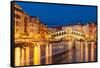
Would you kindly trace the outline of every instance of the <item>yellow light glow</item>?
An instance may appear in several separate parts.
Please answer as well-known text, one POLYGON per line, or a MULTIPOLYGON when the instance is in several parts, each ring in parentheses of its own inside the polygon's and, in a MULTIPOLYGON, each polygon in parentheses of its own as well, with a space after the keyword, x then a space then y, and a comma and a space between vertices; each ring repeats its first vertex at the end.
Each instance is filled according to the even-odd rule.
POLYGON ((49 48, 47 44, 46 47, 46 64, 49 64, 49 48))
POLYGON ((18 46, 16 49, 15 47, 15 64, 16 66, 20 66, 21 58, 20 59, 21 54, 20 49, 18 46))
POLYGON ((33 37, 37 40, 41 37, 39 36, 41 35, 37 34, 33 37))
POLYGON ((34 65, 39 65, 40 63, 40 47, 36 46, 34 48, 34 65))
POLYGON ((24 49, 22 49, 22 53, 21 60, 21 66, 24 66, 25 61, 24 58, 24 51, 25 53, 24 49))
POLYGON ((83 42, 80 42, 80 62, 83 62, 83 42))
POLYGON ((94 42, 91 42, 91 61, 94 61, 94 42))
POLYGON ((49 49, 50 54, 49 59, 50 57, 50 64, 52 64, 52 45, 50 43, 50 51, 49 49))
POLYGON ((85 42, 85 62, 88 62, 88 42, 85 42))
POLYGON ((29 65, 29 47, 26 47, 26 65, 29 65))

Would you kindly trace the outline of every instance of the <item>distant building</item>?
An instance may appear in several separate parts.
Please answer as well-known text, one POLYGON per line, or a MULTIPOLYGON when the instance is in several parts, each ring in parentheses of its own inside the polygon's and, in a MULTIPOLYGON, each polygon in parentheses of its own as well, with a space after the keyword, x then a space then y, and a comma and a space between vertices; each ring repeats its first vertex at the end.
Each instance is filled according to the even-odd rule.
MULTIPOLYGON (((84 24, 83 26, 82 24, 79 23, 75 25, 64 25, 64 26, 60 26, 60 27, 53 27, 53 28, 49 28, 49 32, 51 32, 51 36, 53 34, 54 37, 57 37, 60 38, 61 34, 63 34, 63 31, 66 31, 67 28, 71 28, 74 32, 73 34, 75 33, 75 35, 77 35, 77 37, 79 37, 80 38, 80 36, 83 36, 84 38, 86 38, 85 40, 88 40, 89 41, 89 40, 96 40, 96 24, 92 22, 92 23, 89 23, 89 24, 84 24), (78 36, 79 35, 79 36, 78 36)), ((65 32, 64 33, 65 33, 65 32)), ((62 35, 63 36, 63 35, 62 35)), ((73 36, 74 36, 74 35, 73 36)))

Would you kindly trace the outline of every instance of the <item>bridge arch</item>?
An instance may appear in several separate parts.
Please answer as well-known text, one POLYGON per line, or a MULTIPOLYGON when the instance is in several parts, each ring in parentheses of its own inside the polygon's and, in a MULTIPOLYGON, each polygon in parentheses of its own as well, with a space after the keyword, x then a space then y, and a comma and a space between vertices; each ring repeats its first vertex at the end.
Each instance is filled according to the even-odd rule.
POLYGON ((85 40, 85 33, 74 30, 72 28, 68 27, 68 28, 65 29, 67 30, 57 31, 59 32, 52 33, 48 36, 50 36, 50 38, 57 40, 55 39, 59 39, 59 40, 63 38, 64 40, 68 40, 68 38, 71 38, 69 40, 85 40))

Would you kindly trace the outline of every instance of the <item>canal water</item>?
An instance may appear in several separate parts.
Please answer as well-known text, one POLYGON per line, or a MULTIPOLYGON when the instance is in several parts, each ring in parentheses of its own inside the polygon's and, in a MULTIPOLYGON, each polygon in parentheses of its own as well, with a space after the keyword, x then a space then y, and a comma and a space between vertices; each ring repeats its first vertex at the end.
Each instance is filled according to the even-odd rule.
POLYGON ((84 62, 89 62, 96 61, 97 52, 96 50, 97 46, 96 48, 96 44, 95 42, 91 42, 75 41, 62 41, 58 42, 54 42, 42 44, 34 44, 36 45, 30 44, 26 44, 27 45, 29 46, 25 46, 25 44, 23 44, 19 44, 22 46, 24 45, 25 47, 16 47, 15 50, 15 65, 17 66, 32 65, 39 65, 50 64, 54 64, 69 63, 84 62))

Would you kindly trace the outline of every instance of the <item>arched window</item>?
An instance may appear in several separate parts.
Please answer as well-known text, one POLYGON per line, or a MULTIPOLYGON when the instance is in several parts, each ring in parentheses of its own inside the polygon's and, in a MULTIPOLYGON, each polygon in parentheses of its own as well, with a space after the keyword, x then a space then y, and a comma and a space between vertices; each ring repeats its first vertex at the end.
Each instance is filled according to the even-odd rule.
POLYGON ((65 33, 61 32, 61 36, 62 35, 65 33))
POLYGON ((76 33, 79 37, 80 34, 77 32, 76 33))
POLYGON ((51 35, 51 37, 54 37, 54 35, 51 35))
POLYGON ((58 35, 62 35, 62 32, 59 32, 58 35))
POLYGON ((78 33, 78 37, 79 36, 82 34, 78 33))
POLYGON ((53 38, 54 37, 57 35, 53 34, 53 38))
POLYGON ((74 31, 73 34, 77 35, 76 31, 75 33, 74 31))
POLYGON ((82 34, 83 37, 86 37, 84 36, 86 35, 82 34))
POLYGON ((76 34, 77 33, 73 31, 72 34, 76 34))
POLYGON ((56 37, 57 36, 60 34, 56 33, 56 37))
POLYGON ((65 34, 66 34, 66 31, 62 32, 65 34))

